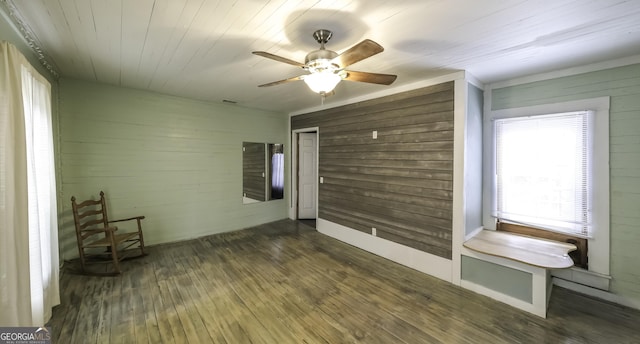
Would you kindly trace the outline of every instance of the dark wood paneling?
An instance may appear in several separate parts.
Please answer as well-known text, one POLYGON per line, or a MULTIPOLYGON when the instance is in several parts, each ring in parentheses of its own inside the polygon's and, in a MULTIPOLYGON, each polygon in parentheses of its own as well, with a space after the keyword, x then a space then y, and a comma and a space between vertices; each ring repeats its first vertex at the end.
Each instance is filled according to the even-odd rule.
POLYGON ((377 130, 391 128, 395 129, 399 126, 425 126, 433 131, 446 130, 453 130, 453 122, 447 121, 449 110, 444 112, 421 114, 407 114, 400 112, 392 113, 388 113, 388 115, 398 116, 395 118, 390 118, 373 121, 364 121, 364 119, 353 123, 349 123, 338 126, 334 125, 327 125, 323 126, 325 132, 348 132, 362 130, 369 130, 373 128, 377 130))
POLYGON ((322 168, 328 173, 335 172, 346 172, 356 174, 361 174, 385 176, 400 176, 412 178, 424 178, 426 174, 432 179, 437 180, 452 181, 452 174, 446 171, 436 171, 407 169, 402 169, 381 167, 379 168, 363 166, 341 166, 327 165, 322 168))
POLYGON ((294 129, 304 128, 318 126, 326 121, 326 119, 340 119, 346 111, 354 116, 399 109, 427 104, 442 102, 448 100, 453 100, 453 83, 451 82, 411 91, 347 105, 339 107, 296 116, 292 118, 294 129))
MULTIPOLYGON (((402 160, 417 160, 430 161, 434 160, 436 161, 441 160, 452 161, 453 155, 453 151, 423 152, 406 152, 402 151, 398 152, 381 152, 377 151, 355 152, 324 152, 321 146, 320 151, 320 160, 325 159, 329 160, 338 159, 344 159, 351 160, 355 159, 364 160, 374 159, 387 160, 393 160, 397 161, 402 160)), ((372 147, 373 150, 376 147, 372 147)))
POLYGON ((373 191, 377 191, 407 195, 407 199, 411 199, 411 196, 417 196, 414 198, 423 198, 427 197, 437 199, 441 201, 441 206, 446 206, 447 202, 442 202, 443 201, 451 201, 452 197, 452 192, 447 190, 439 190, 413 186, 391 184, 389 183, 382 183, 384 184, 369 182, 355 181, 344 179, 332 179, 323 184, 323 188, 325 185, 334 184, 346 187, 351 187, 356 186, 362 189, 373 191))
MULTIPOLYGON (((409 126, 394 130, 386 130, 382 133, 378 132, 378 144, 391 143, 414 143, 436 141, 445 141, 452 137, 452 131, 436 131, 430 130, 424 126, 409 126)), ((342 134, 334 133, 331 139, 325 138, 319 142, 321 146, 356 145, 369 145, 371 142, 371 132, 367 130, 359 132, 342 134)))
POLYGON ((364 232, 371 233, 371 228, 375 226, 378 236, 420 250, 449 259, 451 254, 453 168, 453 128, 454 94, 453 81, 438 85, 326 110, 292 117, 291 122, 292 129, 319 127, 319 173, 325 181, 319 185, 319 217, 364 232), (377 139, 372 138, 372 131, 377 131, 377 139))

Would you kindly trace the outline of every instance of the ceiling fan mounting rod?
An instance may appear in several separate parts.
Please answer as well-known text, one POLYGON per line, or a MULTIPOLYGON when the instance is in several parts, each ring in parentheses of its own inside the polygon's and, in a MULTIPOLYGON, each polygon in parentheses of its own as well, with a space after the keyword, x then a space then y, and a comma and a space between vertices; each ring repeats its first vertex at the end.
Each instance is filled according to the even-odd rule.
POLYGON ((321 45, 320 49, 324 49, 324 44, 325 44, 329 41, 333 34, 330 30, 324 29, 318 29, 320 30, 316 30, 313 34, 314 39, 321 45))

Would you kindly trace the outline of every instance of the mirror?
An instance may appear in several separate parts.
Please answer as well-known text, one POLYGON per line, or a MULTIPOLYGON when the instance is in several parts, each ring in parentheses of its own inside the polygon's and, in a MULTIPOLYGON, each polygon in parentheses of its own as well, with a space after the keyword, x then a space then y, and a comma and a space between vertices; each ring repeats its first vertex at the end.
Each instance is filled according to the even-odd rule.
POLYGON ((260 202, 268 200, 282 199, 284 195, 284 162, 283 145, 270 143, 243 142, 243 203, 248 204, 260 202))
POLYGON ((243 203, 247 204, 265 201, 265 160, 266 152, 264 143, 243 142, 243 203))

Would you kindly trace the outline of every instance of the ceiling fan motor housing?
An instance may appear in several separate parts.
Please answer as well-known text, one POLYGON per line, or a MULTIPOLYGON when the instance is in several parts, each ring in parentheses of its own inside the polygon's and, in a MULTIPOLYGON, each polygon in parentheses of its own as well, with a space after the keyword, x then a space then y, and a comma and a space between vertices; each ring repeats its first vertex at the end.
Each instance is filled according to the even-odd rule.
POLYGON ((333 68, 337 69, 340 67, 335 64, 331 64, 331 60, 339 55, 335 52, 330 50, 321 49, 313 51, 306 55, 305 60, 305 64, 310 71, 313 69, 325 69, 333 67, 333 68))
POLYGON ((322 29, 314 32, 313 36, 316 40, 321 45, 320 49, 308 53, 305 58, 305 66, 308 71, 312 73, 329 72, 334 72, 340 68, 339 66, 330 61, 339 55, 334 51, 325 49, 324 46, 332 36, 332 32, 330 30, 322 29))

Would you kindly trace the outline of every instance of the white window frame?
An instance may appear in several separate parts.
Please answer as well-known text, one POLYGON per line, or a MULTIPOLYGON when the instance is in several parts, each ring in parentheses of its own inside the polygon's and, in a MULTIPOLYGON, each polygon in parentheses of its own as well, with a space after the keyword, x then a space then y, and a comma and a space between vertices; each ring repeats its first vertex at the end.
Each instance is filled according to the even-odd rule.
POLYGON ((608 282, 601 279, 609 279, 610 246, 609 173, 609 115, 610 97, 597 98, 498 110, 491 111, 484 119, 484 138, 483 199, 483 224, 485 228, 496 229, 496 220, 492 213, 495 200, 495 175, 496 171, 494 120, 498 119, 579 111, 593 111, 593 138, 594 142, 592 155, 593 167, 592 173, 593 190, 593 237, 588 239, 589 272, 594 278, 580 274, 585 269, 571 268, 576 273, 564 273, 562 277, 573 281, 603 289, 608 289, 608 282))
MULTIPOLYGON (((591 195, 591 163, 592 151, 593 111, 577 111, 540 115, 498 119, 494 119, 494 132, 498 131, 500 127, 511 128, 515 124, 515 129, 505 129, 503 140, 510 140, 511 135, 505 134, 510 130, 521 130, 523 125, 531 130, 531 126, 537 129, 534 141, 536 148, 549 153, 542 156, 553 157, 553 151, 560 147, 554 146, 547 146, 543 149, 544 141, 555 142, 553 138, 539 137, 546 132, 538 130, 552 130, 556 128, 550 124, 570 126, 576 136, 580 138, 582 145, 576 145, 565 158, 569 160, 574 159, 571 166, 573 171, 579 166, 581 171, 585 175, 575 175, 571 183, 571 195, 579 194, 571 203, 571 214, 555 214, 563 218, 551 218, 556 215, 536 213, 530 206, 525 209, 509 211, 510 205, 520 203, 523 199, 510 199, 514 202, 505 202, 500 196, 500 182, 504 181, 505 198, 509 199, 510 190, 517 190, 518 186, 509 184, 509 180, 501 178, 500 171, 493 175, 498 179, 495 181, 497 194, 495 198, 497 202, 492 205, 495 216, 502 220, 511 221, 528 225, 559 233, 585 238, 591 236, 591 205, 593 201, 591 195)), ((534 166, 527 164, 532 162, 529 156, 523 155, 521 150, 512 151, 508 148, 513 148, 511 144, 501 144, 496 132, 494 149, 496 153, 497 167, 504 166, 513 166, 512 163, 527 165, 527 173, 534 173, 540 161, 534 158, 536 162, 534 166), (508 151, 515 153, 519 157, 512 156, 508 159, 514 158, 511 163, 507 159, 500 164, 500 151, 509 155, 508 151), (518 158, 529 161, 515 162, 518 158)), ((527 195, 528 200, 535 199, 535 195, 527 195)), ((531 143, 529 137, 526 142, 531 143)), ((517 196, 524 196, 520 192, 517 196)))

